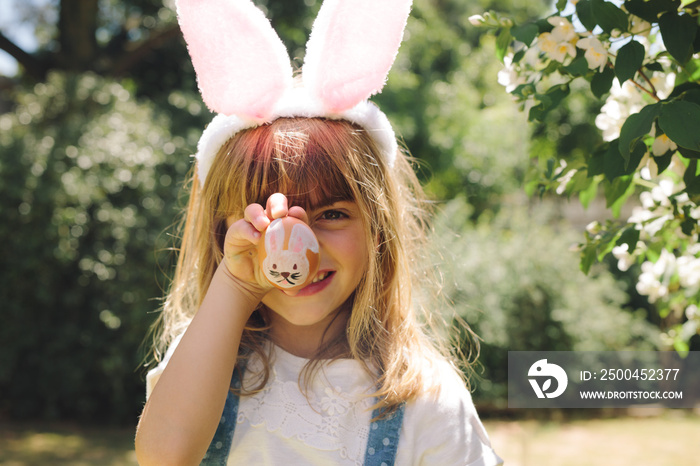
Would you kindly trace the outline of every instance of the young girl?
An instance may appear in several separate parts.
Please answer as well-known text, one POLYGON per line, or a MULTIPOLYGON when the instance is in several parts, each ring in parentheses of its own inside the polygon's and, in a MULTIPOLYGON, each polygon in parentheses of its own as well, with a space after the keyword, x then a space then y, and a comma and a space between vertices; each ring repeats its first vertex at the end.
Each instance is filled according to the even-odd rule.
MULTIPOLYGON (((337 57, 337 43, 325 54, 314 52, 313 41, 329 42, 323 34, 314 31, 335 31, 333 17, 352 22, 353 10, 381 2, 361 1, 348 11, 347 4, 327 0, 320 12, 307 51, 302 83, 292 82, 262 111, 259 103, 275 91, 269 87, 248 99, 247 113, 221 114, 206 129, 197 151, 197 173, 193 177, 176 274, 163 313, 157 349, 169 347, 161 363, 147 375, 148 399, 136 433, 136 452, 141 465, 210 464, 499 465, 464 383, 434 340, 425 333, 413 286, 426 280, 419 253, 425 250, 425 223, 420 207, 424 197, 408 160, 398 149, 388 119, 366 100, 376 83, 359 98, 326 91, 322 94, 312 73, 326 73, 328 56, 337 57), (310 226, 319 242, 320 267, 308 285, 294 292, 273 287, 264 276, 258 261, 258 244, 273 220, 293 216, 310 226)), ((209 52, 197 48, 201 28, 187 23, 193 14, 188 5, 180 1, 178 13, 206 102, 216 101, 226 91, 206 86, 201 56, 209 52)), ((227 19, 243 17, 247 24, 232 29, 269 33, 257 10, 249 9, 246 2, 227 19)), ((377 23, 367 28, 385 28, 398 20, 400 33, 409 10, 403 14, 393 5, 384 13, 373 11, 377 23)), ((383 38, 367 37, 375 50, 383 38)), ((250 91, 250 75, 238 82, 250 91)), ((221 11, 213 11, 208 21, 222 17, 221 11)), ((351 27, 365 26, 366 14, 351 27)), ((221 102, 207 102, 212 108, 221 111, 221 102)), ((384 68, 381 85, 394 56, 384 68)), ((257 57, 247 66, 255 68, 257 57)))

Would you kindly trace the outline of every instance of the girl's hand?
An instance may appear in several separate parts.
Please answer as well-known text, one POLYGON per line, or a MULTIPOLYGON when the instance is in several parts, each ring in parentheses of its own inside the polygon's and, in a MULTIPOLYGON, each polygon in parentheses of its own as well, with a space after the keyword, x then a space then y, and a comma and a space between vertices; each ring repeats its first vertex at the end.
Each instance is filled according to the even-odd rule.
POLYGON ((243 284, 249 292, 261 297, 274 288, 265 278, 258 264, 257 247, 262 233, 274 219, 290 215, 308 223, 308 217, 305 211, 300 207, 296 206, 289 208, 287 198, 282 194, 275 192, 267 201, 265 210, 260 204, 252 204, 246 207, 243 219, 229 219, 230 225, 226 235, 224 247, 224 262, 230 274, 243 284))

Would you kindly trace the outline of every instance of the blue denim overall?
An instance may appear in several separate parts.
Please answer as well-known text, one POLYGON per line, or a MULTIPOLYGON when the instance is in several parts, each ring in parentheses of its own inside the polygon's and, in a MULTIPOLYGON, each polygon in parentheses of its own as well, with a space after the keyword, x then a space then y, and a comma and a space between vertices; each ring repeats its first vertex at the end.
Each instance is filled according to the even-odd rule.
MULTIPOLYGON (((405 404, 401 404, 393 414, 370 423, 370 431, 365 454, 364 466, 390 466, 394 465, 405 406, 405 404)), ((208 466, 226 466, 237 420, 239 398, 234 392, 229 391, 222 416, 218 427, 201 465, 208 466)), ((232 378, 231 387, 238 389, 241 385, 240 378, 243 371, 235 370, 232 378)), ((382 408, 376 408, 372 414, 372 420, 382 413, 382 408)))

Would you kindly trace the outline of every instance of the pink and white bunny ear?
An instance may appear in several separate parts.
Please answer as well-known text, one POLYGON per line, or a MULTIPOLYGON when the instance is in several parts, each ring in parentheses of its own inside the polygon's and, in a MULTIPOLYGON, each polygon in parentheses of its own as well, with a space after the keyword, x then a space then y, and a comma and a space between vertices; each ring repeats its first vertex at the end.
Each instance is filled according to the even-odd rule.
POLYGON ((275 219, 268 227, 265 233, 265 247, 268 254, 273 253, 277 253, 283 249, 284 239, 285 233, 284 226, 281 219, 275 219))
POLYGON ((292 69, 287 50, 263 13, 249 0, 177 0, 178 19, 197 75, 198 83, 204 102, 213 111, 227 115, 236 115, 262 122, 271 115, 274 106, 287 89, 292 86, 292 69))
POLYGON ((330 113, 341 113, 381 90, 397 54, 411 6, 411 0, 325 0, 314 23, 307 46, 302 75, 306 86, 324 105, 330 113))
POLYGON ((296 253, 301 253, 308 249, 315 253, 319 253, 319 245, 315 236, 310 228, 304 224, 298 223, 292 227, 289 242, 291 250, 296 253))

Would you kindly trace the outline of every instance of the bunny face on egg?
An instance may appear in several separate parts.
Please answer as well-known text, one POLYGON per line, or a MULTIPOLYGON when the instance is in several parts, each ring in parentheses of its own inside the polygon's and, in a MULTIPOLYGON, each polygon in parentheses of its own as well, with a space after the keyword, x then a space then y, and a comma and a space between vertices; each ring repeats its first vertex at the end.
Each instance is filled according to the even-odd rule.
POLYGON ((289 290, 300 289, 312 281, 318 270, 319 260, 319 244, 312 230, 303 222, 293 217, 285 217, 274 220, 265 231, 259 247, 260 266, 267 280, 274 286, 283 290, 289 290))

